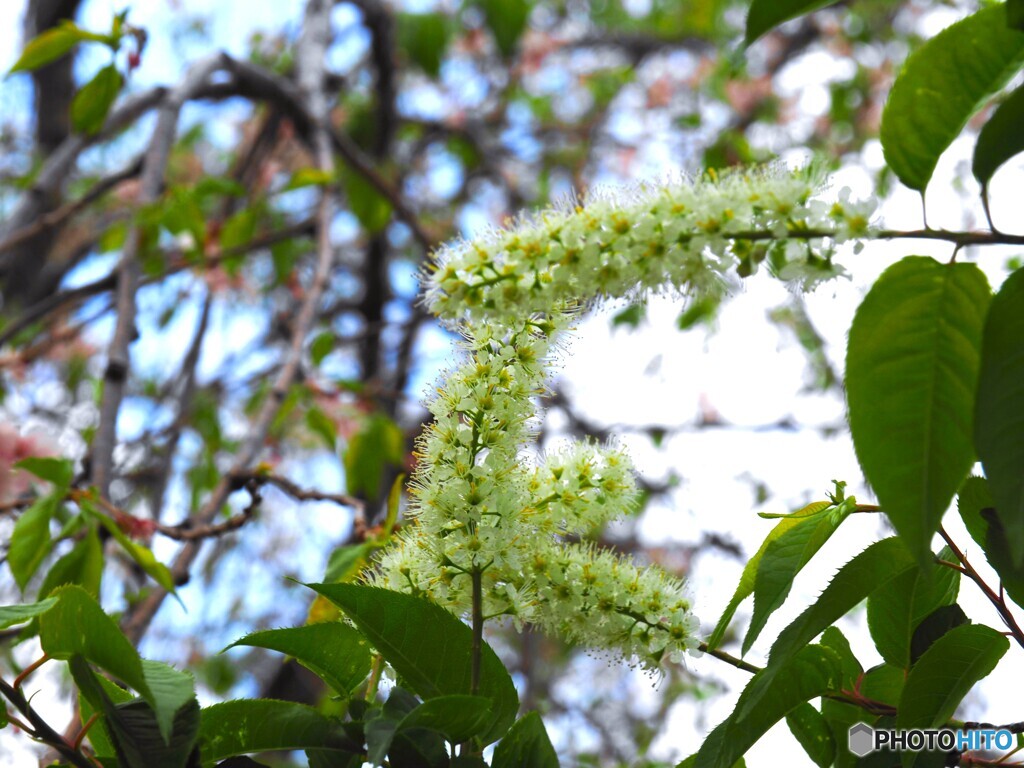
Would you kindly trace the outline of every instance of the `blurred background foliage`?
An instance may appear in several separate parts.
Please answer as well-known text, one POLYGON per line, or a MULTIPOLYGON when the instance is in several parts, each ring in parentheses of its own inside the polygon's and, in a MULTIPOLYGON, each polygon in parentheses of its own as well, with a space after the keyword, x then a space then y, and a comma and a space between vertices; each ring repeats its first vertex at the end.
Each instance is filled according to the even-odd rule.
MULTIPOLYGON (((242 693, 317 702, 325 695, 311 674, 258 650, 216 653, 248 630, 300 622, 310 608, 308 597, 284 577, 319 581, 338 547, 362 543, 383 518, 388 488, 415 465, 414 441, 426 417, 419 398, 449 361, 452 338, 418 306, 416 276, 437 243, 499 225, 521 212, 603 185, 773 160, 804 161, 812 151, 834 165, 864 165, 884 192, 888 183, 876 141, 881 107, 896 68, 932 15, 962 13, 959 3, 845 1, 785 25, 742 53, 744 0, 471 0, 338 2, 329 52, 328 94, 338 173, 318 170, 303 127, 288 110, 228 78, 214 80, 186 105, 157 201, 140 204, 140 171, 154 120, 150 109, 138 109, 100 131, 103 121, 158 87, 171 87, 198 58, 222 47, 215 31, 242 21, 245 5, 152 0, 174 22, 144 30, 111 57, 87 45, 37 71, 6 80, 0 131, 0 280, 0 418, 5 424, 2 473, 23 453, 58 453, 78 459, 79 485, 95 482, 91 456, 114 322, 118 259, 132 226, 139 227, 141 277, 125 397, 120 403, 108 498, 124 531, 171 565, 183 543, 159 528, 183 532, 229 470, 237 473, 213 524, 246 516, 237 527, 205 537, 197 559, 171 571, 187 614, 169 600, 149 621, 137 609, 161 590, 130 550, 106 538, 101 595, 108 610, 119 610, 145 654, 194 669, 206 699, 242 693), (294 338, 296 316, 313 271, 314 207, 321 187, 335 188, 340 205, 330 224, 334 263, 295 375, 251 464, 230 470, 294 338), (76 93, 110 86, 109 63, 125 78, 113 85, 113 112, 74 108, 76 93)), ((517 678, 525 707, 543 712, 562 755, 581 765, 637 765, 680 697, 711 697, 716 683, 670 667, 662 684, 637 695, 632 673, 538 635, 510 632, 490 637, 517 678)), ((563 436, 639 435, 656 450, 676 431, 715 430, 729 424, 703 399, 689 421, 608 424, 577 404, 574 389, 555 380, 540 429, 544 446, 563 436)), ((643 508, 631 522, 601 534, 606 543, 685 576, 696 556, 711 551, 742 560, 743 548, 728 536, 695 533, 689 541, 651 542, 638 534, 643 508)), ((806 350, 808 391, 838 394, 839 381, 803 303, 795 296, 768 316, 806 350)), ((5 4, 0 16, 29 39, 70 19, 92 19, 107 6, 87 0, 31 0, 5 4)), ((294 76, 300 3, 292 20, 249 34, 244 56, 288 82, 294 76)), ((641 479, 646 501, 672 494, 687 472, 668 455, 664 472, 641 479)), ((44 564, 78 550, 81 538, 62 509, 51 525, 56 541, 44 564)), ((717 307, 680 302, 677 326, 699 334, 714 326, 717 307)), ((8 483, 0 500, 0 540, 6 541, 23 508, 18 484, 8 483)), ((635 328, 646 321, 644 304, 617 308, 611 324, 635 328)), ((750 476, 752 506, 769 499, 772 489, 750 476)), ((14 582, 0 580, 0 603, 20 600, 14 582)), ((38 589, 49 566, 43 565, 25 593, 38 589)), ((792 421, 763 428, 800 429, 792 421)))

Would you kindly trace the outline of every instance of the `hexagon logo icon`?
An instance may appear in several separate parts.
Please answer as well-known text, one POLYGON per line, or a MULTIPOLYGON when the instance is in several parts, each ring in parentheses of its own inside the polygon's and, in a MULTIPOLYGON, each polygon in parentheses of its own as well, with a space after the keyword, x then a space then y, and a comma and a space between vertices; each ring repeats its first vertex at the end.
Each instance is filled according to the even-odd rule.
POLYGON ((848 747, 850 752, 854 755, 860 757, 864 757, 873 751, 873 729, 869 726, 863 723, 857 723, 849 728, 848 735, 848 747))

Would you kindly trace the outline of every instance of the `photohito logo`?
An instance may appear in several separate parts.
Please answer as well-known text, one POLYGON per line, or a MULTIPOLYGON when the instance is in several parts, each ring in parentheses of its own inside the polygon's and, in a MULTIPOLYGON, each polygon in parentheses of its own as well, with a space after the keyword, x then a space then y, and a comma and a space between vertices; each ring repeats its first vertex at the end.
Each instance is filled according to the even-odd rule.
POLYGON ((912 751, 935 750, 964 752, 983 749, 1008 750, 1014 745, 1014 737, 1010 730, 1002 729, 985 729, 961 730, 945 729, 877 730, 863 723, 857 723, 848 729, 848 749, 854 756, 863 757, 874 751, 885 749, 896 751, 912 751))

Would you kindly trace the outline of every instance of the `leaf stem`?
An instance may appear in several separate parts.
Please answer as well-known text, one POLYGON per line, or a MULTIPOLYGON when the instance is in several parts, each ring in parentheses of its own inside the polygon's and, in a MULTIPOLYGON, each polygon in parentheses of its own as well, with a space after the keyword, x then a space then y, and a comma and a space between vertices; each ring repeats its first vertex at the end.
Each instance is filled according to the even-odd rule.
MULTIPOLYGON (((957 568, 977 585, 996 609, 1004 623, 1017 643, 1024 649, 1024 634, 1006 603, 1002 590, 998 596, 978 573, 943 527, 940 527, 940 534, 961 564, 963 569, 957 568)), ((939 564, 953 565, 940 560, 939 564)))

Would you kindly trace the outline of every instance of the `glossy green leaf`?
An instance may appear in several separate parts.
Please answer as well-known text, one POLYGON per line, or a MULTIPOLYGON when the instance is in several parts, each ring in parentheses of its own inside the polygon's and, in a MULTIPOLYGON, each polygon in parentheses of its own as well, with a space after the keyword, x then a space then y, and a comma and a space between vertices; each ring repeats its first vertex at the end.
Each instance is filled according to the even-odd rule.
POLYGON ((835 741, 827 723, 819 710, 809 703, 805 702, 800 704, 786 715, 786 720, 791 732, 811 760, 821 768, 829 768, 834 760, 836 749, 835 741))
POLYGON ((14 468, 23 469, 41 479, 53 484, 57 490, 63 490, 69 488, 74 478, 74 463, 68 459, 52 457, 27 457, 14 464, 14 468))
POLYGON ((202 708, 199 740, 204 764, 237 755, 274 750, 333 749, 356 751, 360 749, 345 733, 339 722, 322 714, 314 708, 303 704, 267 699, 253 700, 234 700, 202 708))
POLYGON ((980 477, 972 477, 967 479, 958 494, 958 510, 969 532, 999 576, 1002 585, 1011 599, 1019 605, 1024 607, 1024 566, 1016 566, 1011 556, 1003 523, 995 507, 985 479, 980 477))
POLYGON ((346 697, 369 675, 371 664, 369 644, 356 630, 339 622, 327 622, 297 627, 256 632, 248 635, 228 647, 249 646, 266 648, 290 655, 321 678, 336 691, 346 697))
POLYGON ((815 515, 830 506, 830 502, 820 501, 808 505, 792 515, 785 516, 769 533, 759 549, 748 561, 741 575, 740 581, 729 603, 707 642, 708 648, 713 649, 719 646, 740 603, 753 592, 756 576, 761 560, 771 543, 789 530, 797 526, 802 518, 815 515))
POLYGON ((424 702, 407 714, 398 725, 398 731, 417 728, 423 728, 441 733, 449 742, 462 743, 481 735, 485 732, 491 721, 491 703, 489 699, 479 696, 454 695, 435 698, 424 702))
POLYGON ((88 136, 98 133, 103 127, 106 117, 117 98, 123 85, 123 77, 113 64, 103 68, 86 84, 76 94, 71 105, 71 121, 75 130, 88 136))
POLYGON ((1013 565, 1017 567, 1024 565, 1024 269, 1018 269, 1007 278, 992 301, 984 327, 980 372, 974 416, 974 440, 1006 538, 1013 565))
POLYGON ((973 431, 974 397, 980 363, 982 328, 990 297, 988 281, 974 263, 941 264, 930 258, 909 256, 888 268, 875 283, 856 312, 849 337, 846 365, 846 382, 850 427, 857 455, 866 476, 893 525, 923 567, 930 561, 932 538, 949 503, 974 462, 973 431))
MULTIPOLYGON (((951 630, 932 645, 917 662, 908 675, 899 704, 896 724, 899 729, 935 728, 946 723, 975 684, 993 671, 1009 646, 1009 640, 998 631, 984 625, 962 625, 951 630)), ((904 766, 910 767, 915 761, 914 752, 904 756, 904 766)))
MULTIPOLYGON (((424 599, 374 587, 348 584, 309 584, 308 586, 340 607, 379 652, 417 694, 426 699, 455 694, 470 694, 470 661, 473 640, 470 628, 444 609, 424 599)), ((517 693, 506 669, 492 649, 484 642, 481 663, 481 678, 478 694, 491 700, 492 715, 489 727, 483 737, 485 744, 498 739, 505 733, 513 721, 519 705, 517 693)))
POLYGON ((487 26, 493 35, 499 50, 506 59, 514 54, 518 42, 526 28, 532 6, 531 0, 478 0, 479 5, 483 12, 487 26))
POLYGON ((770 538, 760 558, 754 581, 754 611, 742 647, 742 653, 746 655, 771 615, 784 603, 796 576, 854 509, 851 499, 836 506, 827 505, 815 513, 801 515, 795 518, 797 524, 789 526, 777 536, 770 538))
POLYGON ((886 160, 899 179, 910 188, 924 192, 940 156, 960 133, 970 118, 986 100, 1001 89, 1019 68, 1024 56, 1024 34, 1007 26, 1005 8, 997 4, 983 9, 947 28, 926 42, 910 55, 895 81, 883 112, 880 135, 886 160))
MULTIPOLYGON (((914 569, 897 577, 873 592, 867 601, 867 617, 870 634, 881 656, 888 662, 898 668, 907 668, 910 664, 912 636, 919 623, 936 609, 954 603, 959 592, 960 575, 958 571, 944 566, 933 565, 923 569, 914 569)), ((938 554, 942 560, 956 561, 952 551, 947 548, 938 554)))
POLYGON ((98 598, 104 564, 102 545, 94 528, 90 526, 81 540, 76 543, 72 549, 56 561, 47 572, 37 596, 41 598, 48 596, 55 588, 67 584, 76 584, 82 587, 91 595, 98 598))
POLYGON ((57 602, 56 598, 49 598, 36 603, 5 606, 0 607, 0 629, 5 629, 18 624, 24 623, 50 610, 57 602))
POLYGON ((835 690, 841 678, 840 660, 832 650, 819 645, 806 645, 779 665, 777 673, 768 674, 767 669, 755 674, 744 689, 733 712, 725 722, 716 729, 718 736, 713 739, 709 737, 697 753, 693 768, 728 768, 764 735, 775 724, 800 705, 830 690, 835 690))
POLYGON ((558 768, 559 764, 556 754, 547 734, 541 717, 535 712, 529 712, 514 723, 495 749, 492 768, 558 768))
POLYGON ((64 24, 47 30, 29 42, 25 47, 21 55, 9 71, 9 75, 21 71, 31 71, 39 68, 67 54, 78 43, 86 39, 82 31, 72 24, 64 24))
POLYGON ((374 414, 369 417, 361 430, 351 437, 343 458, 348 493, 355 495, 364 494, 371 500, 379 497, 382 472, 387 465, 400 463, 403 457, 404 439, 401 430, 395 422, 383 414, 374 414))
POLYGON ((982 185, 986 185, 998 169, 1011 158, 1024 151, 1024 134, 1019 127, 1024 124, 1024 87, 1019 87, 1002 102, 984 125, 979 133, 972 160, 972 171, 975 177, 982 185))
POLYGON ((124 635, 114 620, 105 613, 93 597, 76 584, 57 588, 52 594, 58 601, 56 606, 40 616, 40 641, 43 650, 53 658, 66 660, 78 654, 108 672, 141 694, 152 703, 153 699, 138 652, 124 635))
POLYGON ((53 542, 50 532, 50 523, 61 502, 62 494, 58 492, 38 499, 18 518, 11 535, 7 557, 8 565, 19 589, 23 591, 45 557, 52 550, 53 542))
POLYGON ((439 74, 451 31, 448 17, 442 13, 398 13, 397 20, 398 39, 402 51, 427 74, 436 78, 439 74))
POLYGON ((775 27, 785 22, 822 8, 835 4, 839 0, 753 0, 749 9, 746 22, 745 44, 749 45, 775 27))

